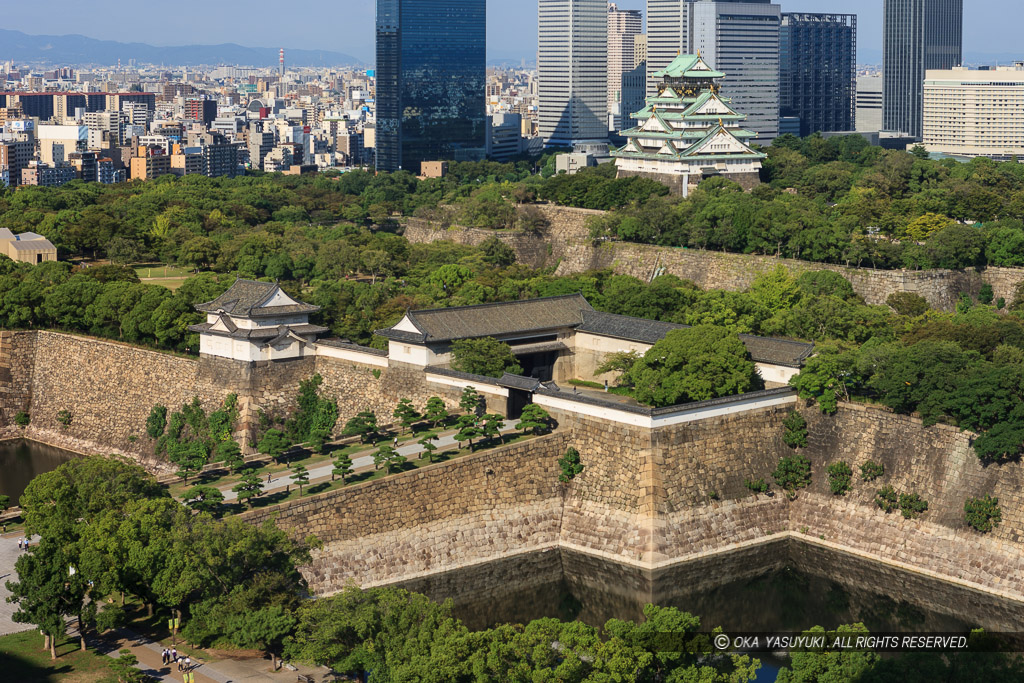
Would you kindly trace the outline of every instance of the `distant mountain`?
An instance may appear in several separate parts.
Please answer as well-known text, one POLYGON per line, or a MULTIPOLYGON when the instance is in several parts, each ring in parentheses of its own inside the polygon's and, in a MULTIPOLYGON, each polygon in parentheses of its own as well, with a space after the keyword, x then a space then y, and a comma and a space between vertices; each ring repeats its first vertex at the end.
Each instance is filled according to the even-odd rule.
MULTIPOLYGON (((140 63, 188 66, 224 64, 261 67, 278 65, 279 48, 254 48, 233 44, 157 47, 145 44, 98 40, 79 35, 50 36, 42 35, 28 35, 18 31, 0 30, 0 61, 12 60, 19 63, 62 65, 116 65, 120 58, 122 65, 133 59, 140 63)), ((294 49, 285 47, 287 64, 294 66, 334 66, 363 64, 363 60, 340 52, 294 49)))

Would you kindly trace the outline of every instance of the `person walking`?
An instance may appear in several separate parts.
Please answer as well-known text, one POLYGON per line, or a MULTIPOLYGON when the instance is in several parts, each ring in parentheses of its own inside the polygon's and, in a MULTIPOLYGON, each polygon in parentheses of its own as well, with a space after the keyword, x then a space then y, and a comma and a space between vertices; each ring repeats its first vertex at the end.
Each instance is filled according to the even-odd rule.
POLYGON ((20 536, 18 539, 18 548, 20 552, 23 548, 23 540, 20 536))
MULTIPOLYGON (((176 663, 179 661, 178 654, 176 648, 172 648, 170 652, 169 659, 169 663, 176 663)), ((180 672, 180 665, 179 670, 180 672)))
POLYGON ((184 670, 187 672, 191 671, 191 660, 190 656, 186 656, 184 662, 184 670))
POLYGON ((165 647, 161 653, 162 664, 164 667, 167 663, 168 655, 168 651, 165 647))

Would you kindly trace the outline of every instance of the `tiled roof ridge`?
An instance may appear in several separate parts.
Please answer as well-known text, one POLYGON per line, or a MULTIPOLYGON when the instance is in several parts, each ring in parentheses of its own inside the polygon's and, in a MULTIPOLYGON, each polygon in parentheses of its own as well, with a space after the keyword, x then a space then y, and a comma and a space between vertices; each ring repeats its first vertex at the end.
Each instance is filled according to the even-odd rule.
POLYGON ((500 302, 493 302, 482 304, 444 308, 422 309, 415 310, 411 309, 407 310, 407 315, 416 315, 426 313, 430 313, 450 311, 456 310, 463 311, 502 307, 518 304, 576 298, 577 297, 581 298, 590 310, 594 310, 581 292, 576 292, 569 294, 527 299, 522 299, 500 302))

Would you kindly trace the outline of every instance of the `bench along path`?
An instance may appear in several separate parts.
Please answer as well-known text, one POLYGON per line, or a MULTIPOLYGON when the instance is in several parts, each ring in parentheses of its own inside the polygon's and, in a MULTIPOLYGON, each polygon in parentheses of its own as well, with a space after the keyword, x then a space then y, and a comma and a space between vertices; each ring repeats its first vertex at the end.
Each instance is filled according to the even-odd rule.
MULTIPOLYGON (((373 447, 352 455, 353 471, 358 471, 375 466, 373 455, 379 447, 373 447)), ((266 493, 296 485, 291 478, 291 471, 286 470, 275 477, 271 478, 269 482, 265 481, 263 491, 266 493)), ((331 461, 308 470, 310 483, 317 481, 331 478, 334 466, 331 461)), ((425 448, 415 441, 400 444, 396 450, 401 455, 409 459, 418 458, 425 448)), ((440 434, 434 441, 439 453, 452 447, 457 447, 458 443, 455 438, 456 431, 451 431, 440 434)), ((219 487, 223 494, 226 502, 231 502, 237 500, 237 493, 231 490, 234 484, 219 487)), ((507 421, 500 434, 505 435, 516 432, 514 425, 515 421, 507 421)))

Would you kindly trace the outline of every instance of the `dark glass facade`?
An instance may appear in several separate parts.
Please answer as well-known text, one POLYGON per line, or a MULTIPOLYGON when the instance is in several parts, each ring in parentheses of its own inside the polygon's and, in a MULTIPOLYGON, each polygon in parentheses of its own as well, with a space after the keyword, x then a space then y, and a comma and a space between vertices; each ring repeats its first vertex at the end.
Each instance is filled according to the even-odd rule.
POLYGON ((800 136, 806 136, 815 132, 850 131, 855 129, 856 49, 857 15, 783 13, 780 37, 780 116, 800 118, 800 136))
POLYGON ((383 171, 407 170, 418 174, 422 161, 482 158, 486 148, 485 63, 486 27, 486 0, 377 0, 376 41, 376 168, 383 171))
POLYGON ((963 0, 884 0, 883 54, 883 126, 885 130, 903 133, 919 139, 922 134, 925 71, 932 69, 950 69, 962 63, 962 48, 963 0))

